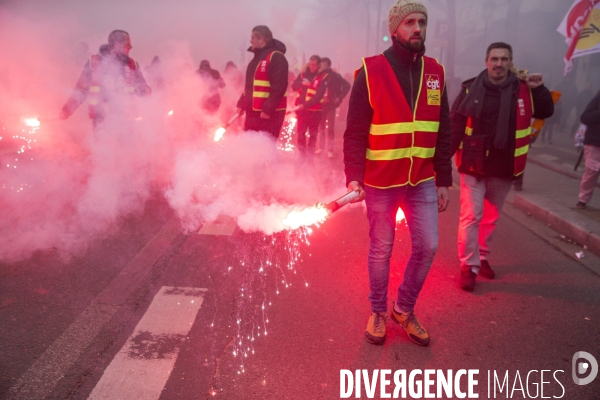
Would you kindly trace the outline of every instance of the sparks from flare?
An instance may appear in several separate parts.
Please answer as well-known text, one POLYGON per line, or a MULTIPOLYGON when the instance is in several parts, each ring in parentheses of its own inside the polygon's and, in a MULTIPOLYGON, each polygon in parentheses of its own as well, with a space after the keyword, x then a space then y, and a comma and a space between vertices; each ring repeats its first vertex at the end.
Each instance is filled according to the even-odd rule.
POLYGON ((24 118, 24 122, 26 126, 33 128, 38 127, 40 127, 40 122, 37 118, 33 117, 34 118, 24 118))
POLYGON ((223 127, 220 127, 215 131, 214 140, 216 142, 220 141, 223 138, 226 131, 227 130, 223 127))
POLYGON ((396 222, 399 223, 405 220, 405 215, 402 209, 400 207, 396 215, 396 222))
POLYGON ((280 139, 278 145, 278 149, 287 152, 293 151, 295 147, 292 143, 293 135, 295 127, 297 123, 297 118, 293 117, 285 119, 284 125, 281 132, 280 139))
MULTIPOLYGON (((269 317, 268 313, 274 298, 280 295, 282 290, 296 287, 297 280, 301 279, 299 286, 309 287, 298 266, 304 253, 303 248, 310 245, 308 238, 312 232, 311 227, 301 227, 295 230, 286 230, 267 236, 260 233, 249 233, 237 238, 233 238, 234 257, 237 261, 231 264, 223 273, 230 283, 238 287, 234 311, 229 326, 234 332, 229 353, 233 358, 238 374, 245 373, 245 360, 255 354, 255 341, 268 336, 269 317)), ((218 379, 213 376, 212 386, 218 391, 218 379)))
POLYGON ((308 227, 314 225, 318 226, 326 220, 330 213, 321 203, 315 206, 291 211, 282 222, 287 229, 294 230, 303 227, 308 227))
MULTIPOLYGON (((12 138, 24 142, 24 143, 19 146, 16 152, 17 156, 14 160, 6 164, 6 167, 14 171, 18 174, 17 167, 22 161, 33 161, 33 157, 23 156, 24 153, 28 150, 32 150, 33 143, 37 143, 34 135, 40 130, 41 123, 37 117, 22 117, 21 121, 24 127, 21 130, 22 133, 18 135, 13 135, 12 138)), ((22 192, 26 189, 33 187, 27 183, 21 182, 19 185, 14 182, 9 184, 2 181, 2 189, 7 189, 14 190, 18 193, 22 192)))

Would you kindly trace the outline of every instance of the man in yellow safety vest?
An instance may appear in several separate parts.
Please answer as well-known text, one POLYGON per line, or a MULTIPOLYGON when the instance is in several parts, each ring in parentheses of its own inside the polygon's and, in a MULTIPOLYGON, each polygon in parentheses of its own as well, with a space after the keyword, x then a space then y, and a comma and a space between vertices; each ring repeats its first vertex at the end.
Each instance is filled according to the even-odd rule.
POLYGON ((276 139, 279 135, 284 121, 287 103, 288 69, 288 63, 285 57, 286 48, 283 43, 273 38, 272 33, 268 27, 260 25, 253 28, 251 36, 251 47, 247 50, 254 53, 254 57, 248 65, 246 73, 245 89, 237 104, 237 110, 238 114, 246 113, 244 131, 265 131, 276 139))
POLYGON ((67 119, 87 98, 89 105, 89 115, 96 128, 109 114, 129 111, 132 103, 131 95, 145 96, 151 94, 151 88, 147 85, 138 63, 128 56, 132 48, 130 36, 126 31, 116 30, 110 33, 107 44, 101 46, 99 54, 91 56, 85 65, 73 92, 60 112, 59 119, 67 119))

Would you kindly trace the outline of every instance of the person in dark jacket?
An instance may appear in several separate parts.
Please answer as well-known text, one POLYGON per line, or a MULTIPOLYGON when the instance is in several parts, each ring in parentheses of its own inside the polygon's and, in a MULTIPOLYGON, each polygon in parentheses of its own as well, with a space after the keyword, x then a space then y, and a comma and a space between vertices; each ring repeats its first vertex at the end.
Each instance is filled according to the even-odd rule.
POLYGON ((315 151, 319 126, 323 113, 323 106, 329 78, 328 73, 319 71, 321 62, 321 58, 317 55, 310 56, 310 58, 305 70, 298 75, 292 85, 292 90, 298 92, 295 109, 298 121, 297 130, 297 141, 298 149, 303 160, 310 162, 315 151))
POLYGON ((438 213, 446 210, 449 202, 449 188, 452 184, 449 108, 445 85, 444 68, 434 59, 424 55, 427 23, 427 10, 420 1, 398 0, 388 13, 388 27, 394 44, 382 54, 363 59, 363 67, 358 72, 351 91, 346 130, 344 134, 344 158, 347 189, 358 192, 357 201, 366 200, 370 242, 368 260, 371 312, 365 335, 370 344, 383 344, 386 333, 387 290, 398 208, 402 208, 411 234, 412 252, 405 269, 404 277, 391 312, 391 318, 403 327, 411 340, 420 345, 429 345, 430 337, 414 315, 414 307, 428 273, 438 246, 438 213))
POLYGON ((580 118, 581 123, 586 125, 586 130, 584 140, 585 169, 580 183, 579 200, 575 207, 580 208, 585 208, 587 203, 591 200, 596 183, 600 174, 600 90, 588 104, 580 118))
POLYGON ((238 113, 247 113, 244 125, 244 131, 263 131, 269 133, 274 139, 278 138, 284 121, 287 102, 286 93, 288 78, 288 63, 285 57, 286 47, 283 43, 273 38, 272 33, 268 27, 260 25, 253 28, 251 36, 251 47, 247 50, 254 53, 254 57, 247 67, 244 92, 237 103, 238 113))
POLYGON ((329 74, 329 81, 327 85, 327 91, 325 101, 323 105, 323 114, 319 128, 319 148, 314 153, 318 154, 326 149, 329 158, 333 158, 334 131, 336 115, 336 111, 351 88, 351 84, 347 81, 338 73, 331 69, 331 60, 324 56, 321 61, 321 72, 329 74))
POLYGON ((452 153, 456 153, 456 160, 460 177, 460 217, 458 235, 458 252, 461 270, 459 284, 462 289, 472 291, 475 286, 475 279, 478 274, 491 280, 496 276, 487 259, 490 249, 490 244, 500 213, 513 181, 524 172, 531 131, 531 118, 545 119, 552 115, 554 108, 551 92, 543 85, 542 74, 534 74, 520 78, 512 70, 512 46, 498 41, 488 47, 485 60, 487 68, 476 77, 464 82, 461 91, 455 101, 451 112, 452 134, 452 153))
POLYGON ((204 94, 201 105, 204 110, 210 114, 216 113, 220 107, 221 101, 219 90, 225 87, 225 83, 219 72, 214 69, 212 69, 208 60, 202 60, 196 74, 198 74, 206 85, 207 93, 204 94))
MULTIPOLYGON (((576 112, 576 116, 581 116, 589 103, 594 96, 594 92, 592 90, 592 86, 591 82, 587 82, 584 87, 584 89, 578 92, 576 100, 574 106, 576 112)), ((574 123, 570 130, 569 135, 574 136, 579 128, 580 124, 579 117, 574 122, 574 123)))
MULTIPOLYGON (((88 98, 89 108, 89 115, 93 122, 95 128, 110 114, 126 113, 133 102, 131 95, 145 96, 151 94, 151 89, 147 84, 138 63, 128 56, 132 48, 130 36, 126 31, 116 30, 109 34, 108 43, 101 46, 97 55, 92 55, 85 65, 72 94, 63 107, 59 115, 59 119, 66 119, 71 116, 80 105, 88 98)), ((134 118, 132 114, 127 117, 134 118)))

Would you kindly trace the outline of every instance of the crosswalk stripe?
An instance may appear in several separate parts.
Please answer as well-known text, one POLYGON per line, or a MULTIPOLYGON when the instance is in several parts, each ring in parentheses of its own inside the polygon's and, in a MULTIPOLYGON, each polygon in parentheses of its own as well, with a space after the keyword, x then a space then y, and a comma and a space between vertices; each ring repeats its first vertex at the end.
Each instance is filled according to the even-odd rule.
POLYGON ((137 255, 129 263, 91 303, 71 325, 46 350, 24 374, 19 378, 14 386, 9 389, 8 399, 13 400, 28 399, 43 399, 49 396, 60 381, 102 329, 104 325, 116 314, 119 308, 139 285, 157 261, 181 232, 181 225, 178 217, 171 217, 137 255))
POLYGON ((237 226, 237 223, 235 219, 224 215, 220 215, 214 222, 208 223, 203 225, 198 232, 198 234, 203 235, 212 235, 231 236, 237 226))
POLYGON ((147 400, 159 398, 174 366, 181 346, 191 328, 204 299, 204 293, 208 289, 172 287, 162 287, 155 297, 144 315, 125 344, 113 359, 88 399, 126 399, 130 400, 141 399, 147 400))

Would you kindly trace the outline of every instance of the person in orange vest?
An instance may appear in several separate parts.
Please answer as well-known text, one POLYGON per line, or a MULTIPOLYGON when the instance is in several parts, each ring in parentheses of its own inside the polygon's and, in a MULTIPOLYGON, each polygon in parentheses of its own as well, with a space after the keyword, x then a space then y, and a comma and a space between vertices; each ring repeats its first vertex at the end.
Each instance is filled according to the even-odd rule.
POLYGON ((300 155, 303 160, 312 161, 316 145, 320 121, 322 120, 323 110, 329 77, 328 72, 320 71, 321 63, 321 57, 313 54, 310 58, 305 70, 298 75, 292 85, 292 90, 298 92, 294 110, 298 118, 297 133, 298 137, 297 144, 300 155))
POLYGON ((261 25, 253 28, 250 41, 251 45, 248 51, 254 53, 254 57, 247 66, 244 91, 237 103, 237 110, 238 114, 246 113, 244 131, 263 131, 271 135, 274 139, 278 138, 284 121, 287 104, 288 64, 285 54, 286 46, 281 42, 273 38, 271 30, 266 26, 261 25))
POLYGON ((497 224, 500 213, 513 181, 524 172, 531 133, 531 118, 545 119, 553 115, 554 105, 551 93, 543 84, 542 74, 531 74, 522 80, 511 70, 513 55, 512 48, 508 43, 498 42, 488 46, 485 60, 487 68, 476 77, 463 82, 461 91, 453 104, 451 116, 452 130, 452 154, 456 153, 456 162, 460 176, 460 215, 458 235, 458 253, 461 270, 459 285, 463 290, 474 291, 477 274, 492 280, 496 275, 488 261, 492 236, 497 224))
POLYGON ((446 90, 444 67, 434 59, 424 55, 428 16, 426 7, 417 0, 398 0, 388 13, 389 30, 392 37, 392 46, 379 55, 363 59, 363 67, 357 71, 351 93, 343 147, 347 190, 358 192, 357 202, 365 199, 369 224, 370 245, 368 259, 371 311, 365 334, 370 343, 383 344, 386 334, 387 302, 390 262, 394 241, 397 211, 402 207, 411 235, 412 251, 390 315, 392 320, 402 326, 412 341, 425 347, 430 341, 429 334, 416 318, 414 308, 438 247, 438 213, 446 210, 449 203, 449 188, 452 184, 449 107, 446 90))
POLYGON ((130 96, 134 95, 145 96, 151 94, 151 89, 147 84, 138 63, 128 56, 132 46, 129 34, 122 30, 114 30, 109 34, 108 43, 100 46, 99 54, 91 56, 85 65, 74 90, 59 114, 59 119, 67 119, 87 98, 89 105, 89 115, 93 122, 95 127, 104 120, 109 113, 125 112, 132 102, 130 96))

